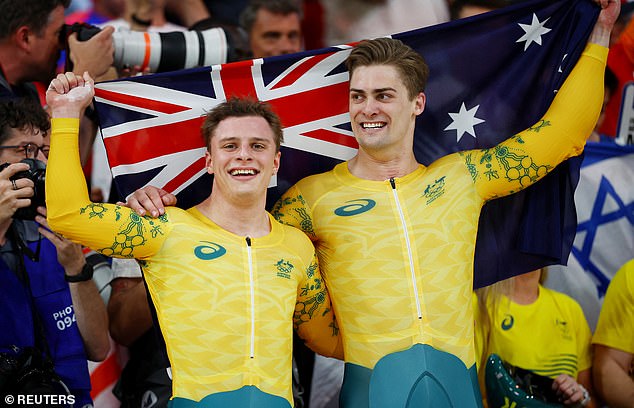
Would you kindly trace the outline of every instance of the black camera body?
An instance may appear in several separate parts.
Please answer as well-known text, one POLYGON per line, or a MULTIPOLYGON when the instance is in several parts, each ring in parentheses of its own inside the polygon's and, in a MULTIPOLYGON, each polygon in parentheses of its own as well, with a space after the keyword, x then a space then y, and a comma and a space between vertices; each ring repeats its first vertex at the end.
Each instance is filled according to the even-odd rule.
MULTIPOLYGON (((30 179, 34 184, 34 194, 31 198, 31 205, 28 207, 24 207, 19 209, 14 213, 13 218, 24 220, 34 220, 36 215, 38 214, 37 209, 38 206, 45 206, 45 180, 46 164, 39 160, 29 158, 21 160, 21 163, 25 163, 29 164, 29 169, 17 173, 10 178, 12 180, 16 180, 24 178, 30 179)), ((9 163, 0 164, 0 172, 10 165, 9 163)))
MULTIPOLYGON (((51 360, 33 347, 20 348, 13 346, 16 353, 0 353, 0 396, 3 397, 10 395, 22 394, 27 395, 69 395, 68 388, 66 385, 55 371, 51 360)), ((65 404, 47 404, 46 407, 63 407, 68 406, 65 404)))

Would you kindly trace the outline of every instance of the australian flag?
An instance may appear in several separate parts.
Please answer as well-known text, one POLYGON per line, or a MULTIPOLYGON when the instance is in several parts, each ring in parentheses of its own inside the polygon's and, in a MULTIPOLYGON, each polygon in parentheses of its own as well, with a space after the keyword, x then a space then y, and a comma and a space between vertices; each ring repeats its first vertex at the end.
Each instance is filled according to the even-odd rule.
MULTIPOLYGON (((295 54, 100 83, 96 87, 96 104, 101 130, 116 188, 123 197, 148 184, 163 188, 176 194, 182 207, 195 205, 211 193, 211 181, 204 168, 204 148, 199 129, 203 114, 233 95, 250 95, 269 102, 282 119, 284 131, 281 168, 268 193, 269 205, 298 180, 308 175, 329 170, 337 163, 353 157, 358 146, 352 134, 348 112, 348 73, 343 64, 351 49, 350 44, 295 54)), ((414 148, 417 159, 426 165, 448 153, 466 149, 490 147, 535 123, 546 111, 554 96, 581 54, 598 15, 599 8, 590 0, 537 0, 524 2, 503 9, 462 20, 393 35, 423 55, 430 67, 431 75, 426 91, 427 107, 417 122, 414 148)), ((513 196, 488 203, 482 212, 476 249, 474 286, 478 287, 550 264, 566 263, 575 233, 576 217, 573 197, 581 159, 571 159, 537 184, 513 196)))

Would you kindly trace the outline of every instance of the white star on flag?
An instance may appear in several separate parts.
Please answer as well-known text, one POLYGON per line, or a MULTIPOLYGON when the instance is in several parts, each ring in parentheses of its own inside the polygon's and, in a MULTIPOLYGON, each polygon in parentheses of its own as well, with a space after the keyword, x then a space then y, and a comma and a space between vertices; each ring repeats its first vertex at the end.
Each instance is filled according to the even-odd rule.
POLYGON ((526 51, 532 42, 542 45, 542 40, 541 36, 551 31, 552 30, 543 26, 551 18, 548 18, 542 22, 540 22, 536 15, 533 13, 531 25, 519 23, 517 24, 524 30, 525 34, 515 42, 520 42, 525 41, 524 51, 526 51))
POLYGON ((444 130, 457 130, 457 141, 459 143, 465 132, 476 138, 474 127, 476 125, 485 122, 482 119, 475 117, 479 105, 467 110, 463 101, 459 113, 449 113, 449 114, 453 121, 444 130))

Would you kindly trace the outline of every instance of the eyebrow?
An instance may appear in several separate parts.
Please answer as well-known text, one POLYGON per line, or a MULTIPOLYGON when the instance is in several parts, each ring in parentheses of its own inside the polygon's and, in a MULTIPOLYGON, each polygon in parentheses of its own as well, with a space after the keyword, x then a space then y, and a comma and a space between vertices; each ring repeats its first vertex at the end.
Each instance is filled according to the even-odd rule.
MULTIPOLYGON (((270 142, 272 141, 265 137, 255 136, 250 136, 247 141, 250 142, 270 142)), ((225 137, 219 137, 217 140, 220 142, 234 142, 239 140, 242 138, 235 136, 229 136, 225 137)))
POLYGON ((281 31, 277 30, 271 30, 263 33, 262 32, 262 37, 268 38, 275 37, 281 37, 285 34, 281 31))
POLYGON ((36 142, 32 141, 24 141, 24 140, 14 144, 14 146, 23 147, 30 144, 30 145, 34 145, 39 147, 42 146, 46 146, 49 144, 45 143, 42 143, 42 145, 38 145, 36 142))
MULTIPOLYGON (((372 90, 371 93, 376 94, 385 92, 390 91, 396 92, 396 89, 395 89, 391 87, 386 87, 384 88, 380 88, 372 90)), ((363 90, 354 88, 350 88, 350 92, 361 93, 367 93, 363 90)))

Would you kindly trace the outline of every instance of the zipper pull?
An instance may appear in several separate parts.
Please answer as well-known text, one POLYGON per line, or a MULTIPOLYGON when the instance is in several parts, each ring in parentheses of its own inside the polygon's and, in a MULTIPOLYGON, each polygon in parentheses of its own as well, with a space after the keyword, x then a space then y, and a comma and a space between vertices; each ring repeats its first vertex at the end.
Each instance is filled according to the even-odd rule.
POLYGON ((251 238, 248 236, 246 237, 245 238, 247 245, 248 246, 250 247, 251 245, 251 238))
POLYGON ((392 187, 392 189, 396 189, 395 179, 392 176, 389 180, 390 183, 392 187))

